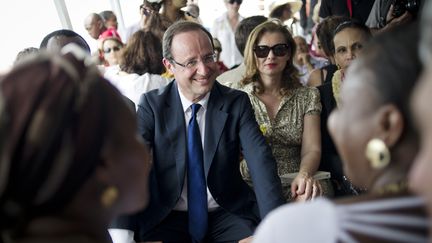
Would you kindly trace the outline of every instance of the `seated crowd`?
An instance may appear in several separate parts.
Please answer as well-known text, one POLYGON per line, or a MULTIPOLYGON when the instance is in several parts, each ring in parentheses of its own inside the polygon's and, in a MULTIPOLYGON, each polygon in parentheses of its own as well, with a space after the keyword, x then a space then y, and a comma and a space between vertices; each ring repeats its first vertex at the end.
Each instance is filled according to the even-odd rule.
POLYGON ((42 40, 39 48, 25 48, 18 55, 11 70, 0 77, 0 243, 23 242, 198 242, 432 242, 432 191, 429 186, 432 170, 430 147, 432 140, 432 112, 428 107, 432 85, 432 3, 422 1, 418 15, 410 9, 403 13, 385 0, 370 0, 351 7, 349 12, 340 12, 327 0, 320 0, 320 20, 302 34, 294 14, 302 9, 302 1, 275 1, 271 6, 272 14, 278 13, 277 18, 254 16, 243 18, 238 12, 243 0, 223 0, 228 12, 215 20, 213 29, 202 26, 198 5, 175 0, 144 0, 139 7, 141 19, 123 34, 119 32, 115 12, 90 13, 84 22, 88 34, 99 42, 95 54, 80 34, 64 29, 51 32, 42 40), (375 18, 385 18, 379 25, 371 26, 375 18), (388 15, 379 17, 383 8, 388 15), (318 45, 313 45, 309 33, 318 45))

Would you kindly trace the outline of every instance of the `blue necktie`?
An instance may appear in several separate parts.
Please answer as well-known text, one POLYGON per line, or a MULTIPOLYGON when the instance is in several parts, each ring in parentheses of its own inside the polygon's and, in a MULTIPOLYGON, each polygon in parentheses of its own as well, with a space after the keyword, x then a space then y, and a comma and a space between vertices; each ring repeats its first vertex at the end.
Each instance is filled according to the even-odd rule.
POLYGON ((199 104, 191 104, 192 116, 189 122, 188 129, 188 202, 189 232, 192 238, 193 242, 201 242, 204 238, 206 234, 208 222, 207 190, 204 172, 203 159, 203 152, 201 138, 198 124, 196 118, 201 105, 199 104))

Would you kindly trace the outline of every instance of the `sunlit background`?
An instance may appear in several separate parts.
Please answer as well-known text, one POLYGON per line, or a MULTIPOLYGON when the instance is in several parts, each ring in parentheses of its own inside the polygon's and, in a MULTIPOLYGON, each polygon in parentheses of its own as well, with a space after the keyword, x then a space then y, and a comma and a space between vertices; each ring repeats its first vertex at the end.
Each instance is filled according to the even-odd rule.
MULTIPOLYGON (((12 65, 17 53, 23 49, 29 47, 38 47, 44 36, 53 31, 63 28, 61 19, 68 16, 73 30, 85 38, 94 51, 96 43, 88 34, 84 28, 84 19, 88 14, 93 12, 98 13, 105 10, 112 10, 116 13, 119 20, 119 29, 121 33, 124 27, 128 27, 139 20, 139 5, 142 4, 142 0, 35 0, 0 0, 0 28, 3 36, 0 47, 0 72, 4 72, 12 65)), ((204 24, 207 28, 211 28, 214 19, 226 11, 223 0, 197 0, 193 1, 200 6, 200 16, 204 24)), ((266 0, 244 0, 240 10, 240 14, 245 17, 260 14, 264 14, 270 2, 266 0)))

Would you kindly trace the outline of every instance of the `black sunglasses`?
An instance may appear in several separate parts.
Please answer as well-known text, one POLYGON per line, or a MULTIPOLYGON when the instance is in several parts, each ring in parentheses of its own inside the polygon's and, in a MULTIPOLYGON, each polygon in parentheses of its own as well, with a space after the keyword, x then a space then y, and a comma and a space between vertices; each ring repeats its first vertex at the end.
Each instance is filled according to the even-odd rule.
POLYGON ((264 45, 259 45, 255 47, 253 49, 255 53, 258 58, 266 58, 271 50, 275 56, 281 57, 287 55, 290 49, 290 48, 288 44, 277 44, 271 47, 264 45))
POLYGON ((242 0, 229 0, 228 3, 230 4, 234 4, 236 1, 238 5, 242 4, 242 0))
POLYGON ((120 50, 120 47, 116 46, 115 46, 111 48, 106 48, 104 49, 104 53, 106 53, 106 54, 111 52, 112 51, 116 52, 120 50))

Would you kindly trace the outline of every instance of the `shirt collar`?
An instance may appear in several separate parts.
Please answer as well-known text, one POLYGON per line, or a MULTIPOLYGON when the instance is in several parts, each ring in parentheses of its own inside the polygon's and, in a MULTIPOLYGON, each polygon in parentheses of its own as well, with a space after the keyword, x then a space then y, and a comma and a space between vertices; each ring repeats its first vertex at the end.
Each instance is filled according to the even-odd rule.
MULTIPOLYGON (((183 109, 184 112, 186 113, 187 110, 191 108, 190 107, 193 103, 185 97, 182 93, 180 89, 177 84, 178 94, 179 92, 179 94, 183 109)), ((207 107, 210 94, 210 92, 208 92, 201 100, 196 103, 200 104, 206 111, 207 107)))

